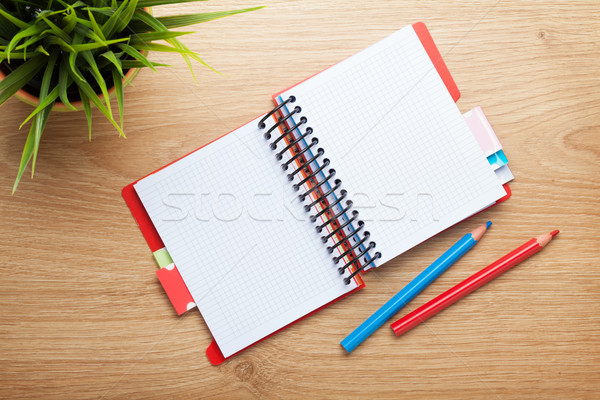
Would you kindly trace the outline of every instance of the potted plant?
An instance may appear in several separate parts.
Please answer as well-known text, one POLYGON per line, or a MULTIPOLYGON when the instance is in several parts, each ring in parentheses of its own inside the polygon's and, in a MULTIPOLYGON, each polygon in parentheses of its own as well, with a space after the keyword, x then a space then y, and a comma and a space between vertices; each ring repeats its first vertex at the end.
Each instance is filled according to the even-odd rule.
POLYGON ((30 122, 29 133, 26 140, 18 172, 13 188, 14 193, 26 167, 31 162, 33 175, 41 137, 51 111, 83 110, 87 117, 89 134, 91 139, 91 110, 94 106, 108 119, 119 133, 123 136, 123 88, 134 76, 140 68, 154 68, 165 64, 154 63, 146 57, 149 51, 180 53, 193 74, 191 62, 195 61, 207 66, 201 58, 179 41, 178 37, 192 32, 179 32, 172 29, 258 9, 259 7, 228 11, 156 17, 150 13, 150 7, 203 0, 0 0, 0 106, 13 95, 35 107, 20 127, 30 122), (118 117, 112 112, 116 101, 118 117))

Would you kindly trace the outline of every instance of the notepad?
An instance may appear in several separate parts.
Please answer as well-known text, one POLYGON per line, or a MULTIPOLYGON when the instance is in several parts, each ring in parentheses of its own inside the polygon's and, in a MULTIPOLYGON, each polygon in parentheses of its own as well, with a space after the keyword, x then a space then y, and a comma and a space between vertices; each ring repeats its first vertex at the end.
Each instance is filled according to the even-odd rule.
POLYGON ((313 312, 364 286, 360 273, 381 265, 421 242, 507 195, 447 89, 447 82, 440 77, 441 66, 424 46, 424 25, 405 28, 340 63, 275 96, 277 108, 135 183, 133 187, 158 236, 170 255, 217 344, 222 357, 227 358, 313 312))
POLYGON ((297 197, 259 131, 256 120, 246 125, 135 184, 135 188, 189 289, 211 332, 217 340, 224 355, 231 355, 256 341, 358 287, 360 283, 344 284, 335 268, 331 268, 331 258, 314 232, 314 227, 306 217, 297 197))

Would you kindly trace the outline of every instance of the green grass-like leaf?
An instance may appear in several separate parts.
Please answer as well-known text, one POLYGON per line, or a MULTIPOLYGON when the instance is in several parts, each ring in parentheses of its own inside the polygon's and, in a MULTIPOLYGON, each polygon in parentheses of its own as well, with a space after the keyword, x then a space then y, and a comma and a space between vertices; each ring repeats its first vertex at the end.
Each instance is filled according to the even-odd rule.
POLYGON ((62 39, 65 43, 70 44, 71 44, 72 39, 70 35, 69 35, 57 26, 46 17, 42 17, 42 18, 50 28, 53 34, 62 39))
POLYGON ((6 19, 6 20, 14 25, 19 28, 23 29, 27 29, 30 25, 27 23, 15 17, 6 11, 2 8, 0 8, 0 15, 6 19))
POLYGON ((67 11, 66 10, 65 15, 63 19, 65 23, 63 29, 66 34, 70 34, 73 30, 77 24, 77 20, 75 10, 71 7, 69 7, 67 11))
MULTIPOLYGON (((13 185, 12 194, 14 195, 23 174, 25 170, 33 155, 34 144, 35 136, 35 126, 32 122, 24 147, 22 154, 18 171, 17 176, 13 185)), ((37 120, 38 116, 35 116, 36 120, 37 120)))
MULTIPOLYGON (((117 46, 127 54, 134 58, 140 63, 144 66, 156 71, 153 64, 146 58, 143 54, 133 47, 127 44, 120 44, 117 46)), ((123 64, 129 60, 123 60, 121 65, 125 68, 136 68, 134 67, 127 67, 123 64)))
POLYGON ((20 66, 7 76, 4 80, 0 81, 0 105, 2 104, 32 79, 45 65, 48 58, 41 54, 30 59, 20 66))
POLYGON ((65 42, 62 38, 55 36, 51 36, 47 39, 48 43, 52 45, 56 45, 60 46, 62 50, 68 53, 77 53, 77 52, 69 43, 65 42))
POLYGON ((118 72, 116 68, 112 70, 112 73, 117 101, 119 112, 119 116, 121 129, 125 128, 124 127, 124 95, 123 90, 122 73, 118 72))
POLYGON ((193 33, 193 32, 166 31, 165 31, 160 32, 149 32, 137 34, 134 36, 130 42, 130 44, 134 45, 138 43, 143 43, 160 40, 166 40, 185 35, 193 33))
POLYGON ((108 94, 108 89, 105 81, 98 67, 95 59, 90 51, 85 51, 81 53, 82 57, 86 60, 90 68, 90 71, 94 77, 100 88, 103 95, 107 110, 112 118, 112 111, 110 103, 110 98, 108 94))
POLYGON ((93 24, 89 21, 87 21, 83 19, 78 17, 76 19, 78 23, 77 27, 80 26, 84 26, 90 29, 93 29, 93 24))
MULTIPOLYGON (((11 59, 16 60, 26 60, 36 55, 42 53, 40 54, 48 55, 47 52, 36 49, 37 50, 31 51, 20 51, 18 52, 14 51, 10 53, 11 57, 11 59)), ((0 52, 0 59, 7 59, 7 57, 8 53, 4 52, 0 52)))
POLYGON ((137 6, 137 8, 146 8, 153 7, 161 5, 176 4, 191 2, 205 1, 209 1, 207 0, 139 0, 137 6))
POLYGON ((84 51, 97 49, 107 47, 112 44, 125 42, 129 40, 129 38, 122 38, 120 39, 108 40, 108 41, 101 43, 96 42, 94 43, 88 43, 75 45, 71 45, 72 51, 77 52, 82 52, 84 51))
POLYGON ((79 88, 89 99, 104 115, 113 125, 116 128, 120 135, 125 137, 124 133, 100 99, 89 84, 85 80, 78 77, 81 71, 68 69, 73 80, 79 88))
POLYGON ((182 49, 169 46, 161 44, 143 42, 136 45, 137 49, 164 52, 175 52, 183 54, 192 54, 193 52, 188 49, 182 49))
POLYGON ((32 160, 31 176, 33 177, 38 153, 39 149, 39 145, 44 127, 49 115, 55 100, 58 96, 58 87, 54 87, 50 94, 48 94, 53 73, 59 54, 59 50, 55 49, 52 53, 49 58, 43 75, 39 98, 40 102, 38 108, 42 116, 37 118, 33 124, 35 133, 34 144, 34 150, 32 160))
POLYGON ((86 95, 81 88, 78 88, 79 94, 82 102, 85 115, 88 122, 88 132, 89 130, 88 136, 89 134, 88 140, 91 141, 92 129, 92 119, 90 101, 88 97, 86 95))
POLYGON ((90 21, 89 21, 92 26, 93 31, 102 42, 106 41, 106 38, 101 28, 96 21, 91 10, 89 8, 88 10, 88 15, 90 19, 90 21))
MULTIPOLYGON (((164 24, 144 10, 137 9, 135 15, 135 20, 139 23, 146 26, 151 29, 158 32, 167 32, 168 30, 164 25, 164 24)), ((191 54, 181 53, 182 56, 187 65, 194 80, 196 80, 190 58, 195 56, 191 54)), ((165 40, 177 49, 189 50, 175 38, 165 40)), ((201 62, 205 65, 211 69, 212 69, 202 61, 201 62)), ((132 21, 133 24, 136 21, 132 21)))
MULTIPOLYGON (((40 35, 32 35, 25 41, 22 44, 15 47, 14 50, 20 50, 25 49, 30 46, 38 42, 44 38, 44 36, 40 35)), ((12 58, 12 53, 11 56, 12 58)))
POLYGON ((55 86, 50 93, 46 93, 42 92, 40 94, 40 101, 38 106, 34 110, 22 123, 19 128, 22 128, 27 122, 44 109, 48 106, 52 106, 57 98, 59 98, 59 87, 55 86))
POLYGON ((137 6, 138 0, 129 0, 129 2, 125 8, 120 16, 119 20, 116 27, 116 32, 119 33, 123 31, 127 26, 131 20, 133 16, 137 6))
POLYGON ((34 52, 39 53, 45 54, 46 56, 50 56, 50 54, 45 50, 43 46, 39 45, 39 47, 38 45, 34 51, 34 52))
POLYGON ((42 26, 33 25, 16 34, 12 38, 7 46, 6 53, 8 53, 7 59, 10 63, 10 54, 12 50, 16 48, 19 42, 24 39, 29 37, 38 35, 42 33, 46 28, 42 26))
POLYGON ((122 63, 120 59, 116 56, 114 52, 110 51, 108 51, 100 55, 105 58, 113 64, 121 77, 120 76, 119 82, 124 76, 124 74, 122 68, 122 63))
POLYGON ((18 32, 18 28, 9 22, 10 21, 1 15, 0 16, 0 37, 5 38, 6 38, 10 37, 18 32))
POLYGON ((166 28, 177 28, 210 21, 221 18, 233 15, 257 10, 264 7, 254 7, 250 8, 228 11, 224 11, 204 13, 200 13, 183 15, 160 17, 157 18, 166 28))
MULTIPOLYGON (((40 139, 51 111, 52 105, 51 103, 35 113, 26 141, 22 155, 17 176, 13 185, 12 194, 14 194, 17 188, 21 178, 29 162, 33 159, 32 168, 32 178, 35 170, 35 165, 39 148, 40 139)), ((50 86, 50 78, 58 57, 58 52, 53 52, 48 61, 48 66, 45 72, 40 91, 40 100, 43 102, 50 86)))
POLYGON ((103 33, 106 38, 111 38, 117 31, 119 21, 124 10, 129 2, 129 0, 124 0, 116 10, 114 10, 112 14, 106 23, 101 28, 103 33))
POLYGON ((59 69, 59 73, 58 78, 59 96, 62 103, 66 106, 73 110, 77 110, 70 102, 68 98, 67 88, 71 83, 72 81, 69 74, 69 69, 71 68, 66 60, 62 59, 59 69))
POLYGON ((155 71, 156 71, 155 67, 169 67, 172 65, 166 64, 153 62, 149 62, 149 64, 144 63, 140 61, 134 60, 123 60, 122 63, 123 68, 139 68, 148 67, 155 71))

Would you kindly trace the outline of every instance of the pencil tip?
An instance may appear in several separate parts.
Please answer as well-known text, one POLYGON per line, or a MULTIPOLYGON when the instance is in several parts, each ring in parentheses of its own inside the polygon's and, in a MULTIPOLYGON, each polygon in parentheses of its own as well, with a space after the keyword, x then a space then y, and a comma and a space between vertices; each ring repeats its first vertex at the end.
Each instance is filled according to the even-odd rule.
POLYGON ((490 225, 491 225, 491 221, 489 221, 485 224, 480 225, 471 232, 472 237, 474 240, 479 241, 486 232, 490 225))
POLYGON ((559 233, 559 232, 558 228, 557 230, 555 230, 551 232, 550 233, 551 236, 554 237, 559 233))

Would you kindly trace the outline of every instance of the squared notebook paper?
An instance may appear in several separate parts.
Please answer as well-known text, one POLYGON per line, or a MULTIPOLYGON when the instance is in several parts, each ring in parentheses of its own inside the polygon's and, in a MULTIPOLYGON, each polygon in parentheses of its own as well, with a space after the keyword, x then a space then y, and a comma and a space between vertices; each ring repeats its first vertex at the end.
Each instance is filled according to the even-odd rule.
POLYGON ((403 29, 334 66, 274 96, 276 109, 124 188, 123 195, 161 267, 158 276, 179 314, 196 305, 215 340, 206 353, 214 365, 364 286, 360 273, 381 265, 418 244, 479 211, 507 198, 511 193, 505 183, 512 178, 501 146, 479 108, 463 116, 454 103, 460 95, 424 24, 419 23, 403 29))

